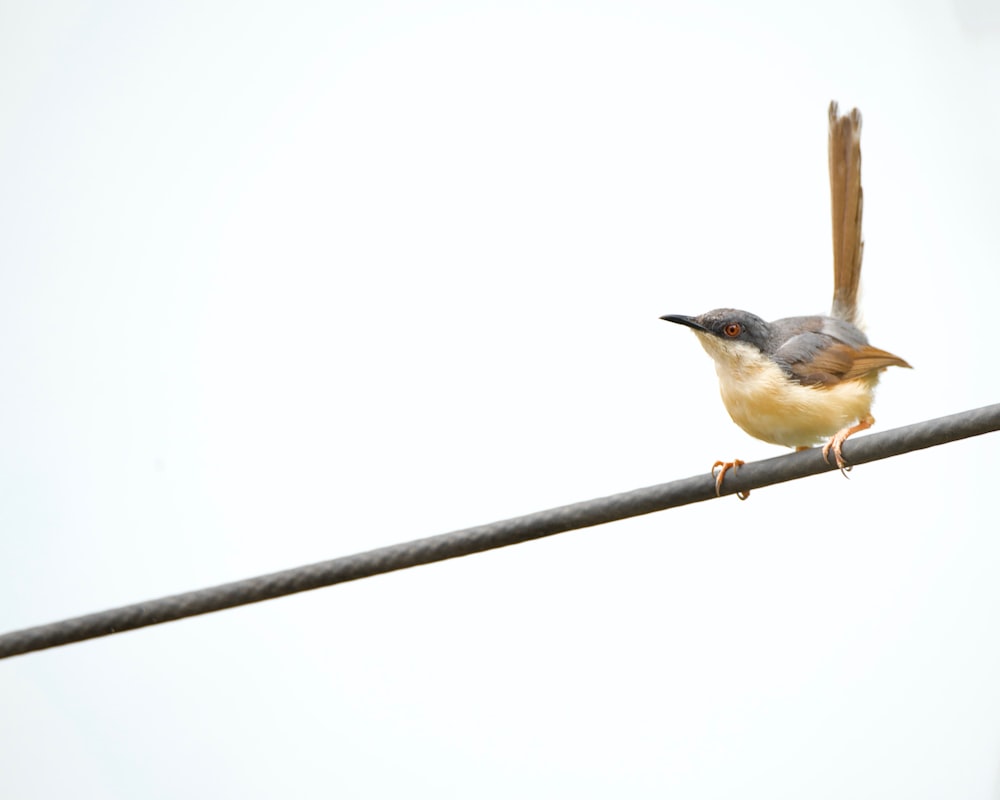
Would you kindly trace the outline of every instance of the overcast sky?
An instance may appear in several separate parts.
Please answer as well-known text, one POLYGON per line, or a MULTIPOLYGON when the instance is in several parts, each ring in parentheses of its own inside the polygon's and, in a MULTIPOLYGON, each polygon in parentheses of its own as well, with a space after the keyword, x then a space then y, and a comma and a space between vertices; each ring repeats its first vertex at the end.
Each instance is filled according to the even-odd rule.
MULTIPOLYGON (((0 18, 0 633, 704 472, 719 458, 767 459, 784 451, 746 436, 724 413, 712 364, 690 332, 657 317, 733 305, 769 318, 827 311, 832 289, 826 110, 831 98, 864 113, 865 259, 863 305, 870 340, 915 365, 885 373, 874 410, 878 431, 1000 401, 996 339, 1000 270, 1000 13, 990 0, 948 3, 348 2, 5 2, 0 18)), ((835 473, 550 539, 0 662, 0 780, 5 798, 489 798, 1000 798, 1000 535, 996 499, 997 437, 988 436, 835 473)))

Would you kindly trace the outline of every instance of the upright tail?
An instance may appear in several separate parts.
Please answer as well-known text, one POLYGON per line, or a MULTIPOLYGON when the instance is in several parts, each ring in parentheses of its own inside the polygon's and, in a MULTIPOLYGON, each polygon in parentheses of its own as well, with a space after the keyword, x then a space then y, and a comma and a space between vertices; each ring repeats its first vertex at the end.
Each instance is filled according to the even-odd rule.
POLYGON ((838 102, 832 101, 829 108, 829 155, 834 265, 834 292, 831 315, 856 325, 860 320, 858 298, 863 252, 862 226, 863 194, 861 184, 861 162, 860 141, 861 113, 855 108, 848 115, 838 116, 838 102))

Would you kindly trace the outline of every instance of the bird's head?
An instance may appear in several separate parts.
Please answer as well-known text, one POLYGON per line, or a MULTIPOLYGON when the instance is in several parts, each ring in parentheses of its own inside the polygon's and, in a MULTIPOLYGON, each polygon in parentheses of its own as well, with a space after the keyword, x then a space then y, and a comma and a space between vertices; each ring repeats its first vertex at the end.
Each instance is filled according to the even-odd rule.
POLYGON ((710 311, 694 317, 682 315, 663 315, 661 319, 690 327, 698 337, 703 347, 717 363, 724 364, 751 359, 755 360, 769 353, 772 332, 768 323, 751 313, 743 310, 723 308, 710 311))

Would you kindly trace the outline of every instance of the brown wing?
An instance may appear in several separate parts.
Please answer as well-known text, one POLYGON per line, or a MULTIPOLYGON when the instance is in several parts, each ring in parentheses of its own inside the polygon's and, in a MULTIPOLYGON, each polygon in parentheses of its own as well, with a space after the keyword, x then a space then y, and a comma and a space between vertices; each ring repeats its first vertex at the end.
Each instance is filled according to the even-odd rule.
POLYGON ((911 367, 906 361, 886 351, 867 345, 856 348, 840 342, 835 342, 812 353, 810 359, 788 364, 787 368, 800 383, 807 385, 833 386, 841 382, 859 378, 879 371, 889 366, 911 367))
POLYGON ((851 368, 844 375, 842 380, 848 380, 881 370, 889 366, 912 367, 904 359, 881 349, 868 345, 856 350, 851 368))

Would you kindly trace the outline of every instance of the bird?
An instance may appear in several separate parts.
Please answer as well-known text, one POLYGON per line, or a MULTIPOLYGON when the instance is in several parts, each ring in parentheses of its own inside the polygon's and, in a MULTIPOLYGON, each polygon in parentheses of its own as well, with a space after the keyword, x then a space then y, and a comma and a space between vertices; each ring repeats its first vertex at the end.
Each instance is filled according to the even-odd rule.
MULTIPOLYGON (((751 436, 766 442, 802 450, 824 442, 822 456, 829 465, 831 452, 837 467, 845 474, 849 468, 842 451, 846 438, 875 424, 871 409, 880 374, 891 366, 911 368, 905 359, 871 345, 862 328, 858 299, 863 252, 862 223, 863 200, 860 145, 861 115, 857 108, 842 116, 835 100, 829 106, 829 161, 833 239, 834 290, 831 314, 787 317, 768 322, 751 312, 723 307, 695 316, 667 314, 659 319, 690 327, 715 364, 723 403, 733 421, 751 436)), ((716 477, 716 494, 720 494, 725 473, 744 464, 739 458, 731 462, 716 461, 711 471, 716 477)), ((741 500, 750 493, 740 492, 741 500)))

